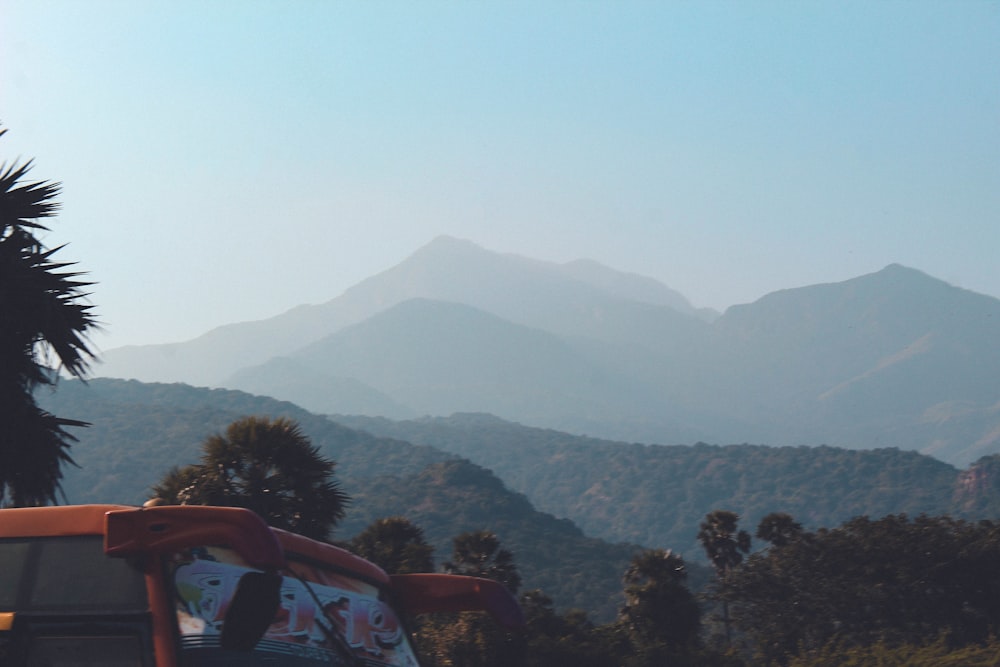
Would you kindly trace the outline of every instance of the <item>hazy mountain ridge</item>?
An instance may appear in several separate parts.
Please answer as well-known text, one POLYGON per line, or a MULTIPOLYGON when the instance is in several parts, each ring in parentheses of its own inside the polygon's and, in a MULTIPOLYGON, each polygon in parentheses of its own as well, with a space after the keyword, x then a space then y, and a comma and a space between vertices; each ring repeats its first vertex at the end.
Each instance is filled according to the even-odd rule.
MULTIPOLYGON (((332 376, 355 378, 369 386, 378 387, 414 410, 415 414, 437 414, 457 408, 462 411, 494 410, 504 415, 518 414, 530 421, 569 421, 582 412, 597 419, 624 415, 637 419, 656 405, 646 405, 649 390, 631 378, 595 365, 562 339, 547 332, 515 324, 478 309, 458 303, 412 299, 396 305, 363 322, 344 329, 295 353, 293 359, 332 376)), ((337 407, 316 396, 307 407, 328 413, 337 407)))
POLYGON ((1000 353, 1000 300, 953 287, 916 270, 896 265, 847 281, 779 291, 713 318, 698 313, 682 296, 655 281, 582 261, 561 265, 487 251, 469 242, 441 236, 398 265, 359 283, 325 305, 302 307, 266 321, 223 327, 189 343, 111 351, 101 374, 227 386, 294 400, 316 411, 402 417, 482 410, 522 423, 619 440, 659 443, 766 442, 778 445, 825 444, 857 448, 893 446, 924 451, 960 466, 1000 449, 1000 353), (453 327, 468 327, 463 338, 453 327))

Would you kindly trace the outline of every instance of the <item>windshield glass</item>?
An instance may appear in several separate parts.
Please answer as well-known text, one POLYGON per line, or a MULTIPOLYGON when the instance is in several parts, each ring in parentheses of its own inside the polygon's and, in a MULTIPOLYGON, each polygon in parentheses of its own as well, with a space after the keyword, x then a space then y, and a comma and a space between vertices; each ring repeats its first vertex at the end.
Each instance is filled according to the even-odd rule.
POLYGON ((103 550, 103 537, 87 535, 83 536, 0 539, 0 611, 83 611, 90 610, 106 612, 142 611, 147 609, 146 589, 143 574, 126 560, 106 557, 103 550))
MULTIPOLYGON (((387 603, 379 599, 379 588, 356 578, 300 563, 292 563, 293 572, 285 572, 278 613, 254 653, 259 664, 272 664, 279 657, 282 665, 371 665, 399 667, 414 667, 418 664, 397 614, 387 603)), ((188 664, 207 665, 222 664, 224 653, 220 646, 220 634, 225 616, 241 576, 251 569, 233 551, 205 546, 173 555, 169 563, 182 645, 188 664)))

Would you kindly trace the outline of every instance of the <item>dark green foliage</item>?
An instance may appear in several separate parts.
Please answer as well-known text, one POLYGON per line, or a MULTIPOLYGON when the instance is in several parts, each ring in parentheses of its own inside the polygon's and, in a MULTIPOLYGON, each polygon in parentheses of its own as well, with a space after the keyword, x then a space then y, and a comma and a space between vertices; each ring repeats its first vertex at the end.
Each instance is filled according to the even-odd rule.
POLYGON ((433 571, 433 547, 426 543, 422 530, 404 517, 391 517, 376 520, 363 531, 351 539, 348 546, 355 553, 378 565, 389 574, 398 574, 428 572, 433 571))
POLYGON ((583 610, 571 610, 559 616, 554 608, 552 599, 538 589, 522 593, 520 603, 526 619, 526 650, 528 667, 560 667, 567 664, 576 667, 617 667, 627 644, 616 632, 616 626, 594 626, 583 610))
POLYGON ((819 650, 806 652, 789 660, 788 667, 994 667, 1000 663, 1000 642, 993 638, 983 644, 973 644, 957 648, 950 646, 946 636, 942 636, 933 642, 916 644, 890 645, 883 641, 870 646, 853 646, 846 642, 835 641, 819 650))
MULTIPOLYGON (((730 572, 742 563, 744 554, 750 552, 751 542, 749 534, 744 530, 738 529, 739 514, 724 510, 716 510, 708 514, 700 525, 697 537, 704 549, 709 561, 715 569, 718 584, 723 584, 730 572)), ((731 643, 731 625, 729 600, 722 596, 722 619, 727 645, 731 643)))
POLYGON ((786 513, 773 513, 764 517, 759 524, 755 535, 759 539, 766 541, 777 547, 782 547, 800 538, 803 533, 803 528, 792 516, 786 513))
POLYGON ((682 558, 666 550, 647 550, 635 556, 624 576, 626 602, 619 616, 631 635, 633 643, 641 648, 659 645, 674 653, 685 653, 699 645, 700 610, 694 597, 685 585, 687 576, 685 564, 682 558))
POLYGON ((500 541, 496 534, 486 530, 466 532, 454 538, 452 559, 443 564, 443 571, 456 574, 488 578, 500 582, 512 593, 517 593, 521 583, 521 577, 515 564, 513 554, 500 546, 500 541))
MULTIPOLYGON (((454 667, 519 667, 526 664, 526 645, 524 635, 503 630, 483 613, 464 612, 456 614, 441 614, 422 621, 418 638, 420 652, 432 660, 431 664, 454 667)), ((464 533, 453 538, 452 558, 442 566, 445 572, 492 579, 501 583, 512 593, 516 592, 522 582, 513 554, 502 546, 497 535, 484 529, 464 533)))
POLYGON ((750 551, 751 543, 749 534, 744 530, 738 529, 739 515, 733 512, 724 510, 716 510, 707 514, 699 528, 698 539, 704 548, 709 560, 720 577, 739 565, 743 560, 743 555, 750 551))
POLYGON ((318 539, 326 539, 334 525, 343 517, 349 499, 333 479, 334 462, 323 457, 302 431, 297 423, 285 418, 246 417, 230 423, 224 435, 212 435, 204 441, 201 462, 181 469, 173 468, 153 490, 154 497, 170 504, 191 504, 242 507, 252 510, 273 526, 318 539))
POLYGON ((59 248, 48 249, 35 234, 49 229, 38 220, 54 217, 59 207, 55 200, 61 188, 57 183, 23 182, 32 167, 30 162, 23 164, 0 164, 0 505, 29 506, 57 502, 64 464, 73 464, 68 448, 77 439, 64 428, 88 425, 82 421, 57 417, 38 406, 34 394, 37 387, 55 384, 57 375, 50 366, 57 365, 70 374, 81 378, 88 370, 88 360, 93 357, 86 340, 86 333, 96 325, 91 305, 85 304, 87 282, 79 281, 80 272, 62 270, 73 265, 52 260, 59 248))
POLYGON ((818 651, 836 639, 848 647, 874 645, 881 640, 890 646, 909 644, 917 646, 944 633, 951 647, 986 641, 1000 624, 1000 526, 988 521, 972 523, 945 517, 892 515, 876 520, 861 516, 836 528, 804 533, 798 538, 753 555, 740 568, 731 572, 722 583, 722 595, 732 603, 735 625, 750 637, 763 658, 779 661, 802 651, 818 651))

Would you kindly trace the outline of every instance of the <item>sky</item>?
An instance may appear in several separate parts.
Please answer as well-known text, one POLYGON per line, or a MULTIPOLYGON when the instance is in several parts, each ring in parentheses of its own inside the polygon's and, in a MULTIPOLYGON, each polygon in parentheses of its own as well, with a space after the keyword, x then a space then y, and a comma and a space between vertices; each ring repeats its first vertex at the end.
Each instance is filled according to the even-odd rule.
POLYGON ((91 338, 96 348, 189 340, 221 324, 267 318, 304 303, 323 303, 361 280, 393 266, 441 234, 467 239, 491 250, 558 262, 584 258, 660 280, 699 306, 723 310, 784 288, 845 280, 899 262, 966 289, 1000 297, 1000 1, 598 1, 394 2, 211 0, 0 0, 0 123, 9 130, 0 141, 2 161, 34 159, 33 179, 62 182, 62 211, 43 240, 95 280, 90 298, 104 329, 91 338))

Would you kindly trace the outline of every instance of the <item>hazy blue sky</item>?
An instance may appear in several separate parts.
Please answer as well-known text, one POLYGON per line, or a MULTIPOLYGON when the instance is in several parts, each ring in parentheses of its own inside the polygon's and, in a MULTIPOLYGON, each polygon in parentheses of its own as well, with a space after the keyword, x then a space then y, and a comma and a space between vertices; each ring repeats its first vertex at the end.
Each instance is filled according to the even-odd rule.
POLYGON ((10 131, 0 142, 3 159, 35 157, 34 177, 64 182, 63 211, 46 242, 71 244, 62 252, 97 280, 92 299, 108 329, 98 346, 187 340, 220 324, 268 317, 301 303, 320 303, 399 261, 441 233, 467 238, 489 249, 557 261, 588 257, 618 269, 649 275, 686 294, 695 305, 723 309, 778 289, 847 279, 898 262, 970 289, 1000 297, 1000 2, 544 2, 389 2, 0 0, 0 120, 10 131))

